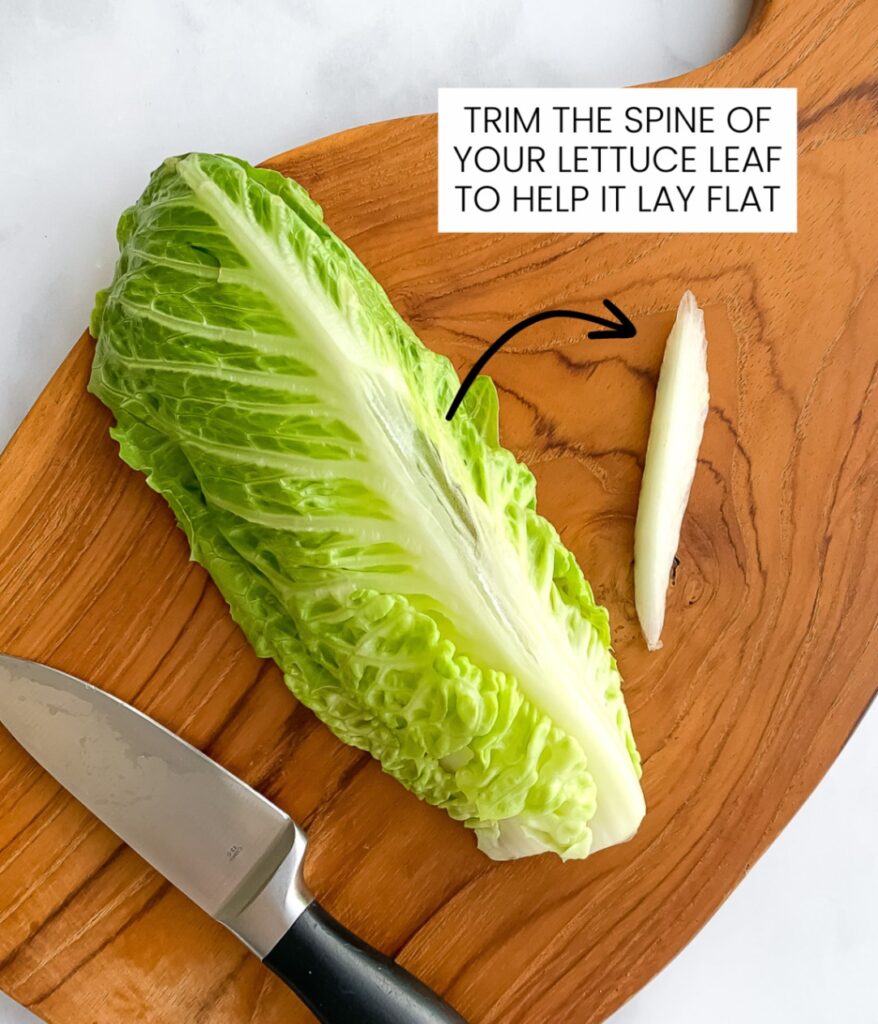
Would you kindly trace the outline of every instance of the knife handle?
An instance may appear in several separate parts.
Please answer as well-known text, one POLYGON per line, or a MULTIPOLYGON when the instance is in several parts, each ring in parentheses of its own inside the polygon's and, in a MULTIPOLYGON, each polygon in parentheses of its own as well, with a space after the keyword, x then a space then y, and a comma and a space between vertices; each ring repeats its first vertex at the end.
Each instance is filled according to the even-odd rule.
POLYGON ((466 1024, 465 1020, 436 994, 393 960, 373 948, 346 929, 315 901, 309 904, 262 962, 291 988, 323 1024, 466 1024))

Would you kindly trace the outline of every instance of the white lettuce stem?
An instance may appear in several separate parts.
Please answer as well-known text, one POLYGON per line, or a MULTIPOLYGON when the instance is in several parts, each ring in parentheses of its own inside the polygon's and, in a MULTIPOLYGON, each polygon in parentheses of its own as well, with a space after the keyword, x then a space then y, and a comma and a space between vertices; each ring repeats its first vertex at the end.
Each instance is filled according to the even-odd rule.
POLYGON ((678 308, 677 316, 666 345, 659 378, 643 473, 635 531, 635 605, 647 646, 651 651, 660 648, 670 574, 679 544, 682 521, 688 503, 709 404, 706 339, 703 313, 691 291, 685 291, 678 308))

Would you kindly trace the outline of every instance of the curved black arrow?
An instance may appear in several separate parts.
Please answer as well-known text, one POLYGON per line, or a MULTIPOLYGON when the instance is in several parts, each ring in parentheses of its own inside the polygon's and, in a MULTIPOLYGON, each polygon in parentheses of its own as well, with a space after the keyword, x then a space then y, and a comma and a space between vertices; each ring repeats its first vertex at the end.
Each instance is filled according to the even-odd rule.
POLYGON ((528 317, 509 328, 482 354, 470 370, 457 392, 446 414, 446 420, 451 421, 467 392, 490 359, 513 337, 533 324, 552 318, 571 318, 583 320, 600 325, 606 329, 589 331, 587 337, 591 339, 628 339, 636 336, 636 328, 630 319, 610 300, 604 298, 603 303, 606 308, 616 319, 610 320, 594 315, 578 311, 561 309, 544 311, 528 317))

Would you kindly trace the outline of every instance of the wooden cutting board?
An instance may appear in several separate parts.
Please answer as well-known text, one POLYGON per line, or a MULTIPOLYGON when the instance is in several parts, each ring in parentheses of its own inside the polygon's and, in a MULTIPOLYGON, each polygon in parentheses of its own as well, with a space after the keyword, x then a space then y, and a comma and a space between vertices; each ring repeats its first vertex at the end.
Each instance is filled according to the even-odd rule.
MULTIPOLYGON (((554 321, 517 338, 491 365, 501 392, 503 439, 536 469, 542 511, 558 525, 610 612, 634 726, 645 761, 646 822, 632 843, 565 866, 551 856, 497 865, 480 856, 466 830, 412 797, 363 754, 340 744, 287 692, 276 669, 254 657, 203 570, 187 561, 187 548, 164 503, 118 460, 106 411, 84 391, 93 341, 81 338, 0 459, 0 648, 82 675, 147 711, 265 793, 310 829, 310 884, 334 913, 440 990, 476 1024, 587 1024, 601 1020, 656 973, 703 925, 808 795, 850 735, 876 688, 878 596, 876 322, 876 16, 867 2, 767 3, 733 54, 673 84, 798 86, 800 107, 800 229, 796 236, 439 236, 435 229, 435 117, 420 117, 369 126, 316 142, 269 161, 310 187, 333 225, 372 269, 418 334, 465 370, 502 329, 536 309, 563 306, 598 312, 606 295, 630 314, 640 330, 634 342, 585 342, 578 324, 554 321), (632 597, 632 526, 657 370, 676 302, 689 285, 707 310, 712 401, 661 652, 648 656, 638 635, 632 597)), ((305 1022, 310 1016, 257 961, 77 805, 0 731, 0 986, 53 1024, 305 1022)))

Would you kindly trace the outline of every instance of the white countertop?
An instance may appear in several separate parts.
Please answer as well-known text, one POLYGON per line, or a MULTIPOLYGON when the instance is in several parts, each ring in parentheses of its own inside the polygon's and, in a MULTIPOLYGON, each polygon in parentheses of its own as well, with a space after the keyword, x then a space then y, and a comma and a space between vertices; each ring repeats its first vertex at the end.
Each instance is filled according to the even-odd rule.
MULTIPOLYGON (((119 212, 140 193, 150 170, 168 154, 197 149, 231 152, 255 160, 347 126, 436 108, 436 87, 459 85, 617 85, 660 79, 707 61, 731 46, 742 30, 750 0, 418 0, 200 0, 7 0, 0 8, 0 444, 4 444, 86 322, 95 290, 109 280, 115 256, 114 228, 119 212)), ((867 717, 816 793, 717 915, 677 960, 611 1019, 614 1024, 774 1024, 878 1021, 878 999, 871 980, 878 954, 875 852, 878 840, 878 713, 867 717)), ((0 995, 0 1024, 34 1020, 0 995)))

